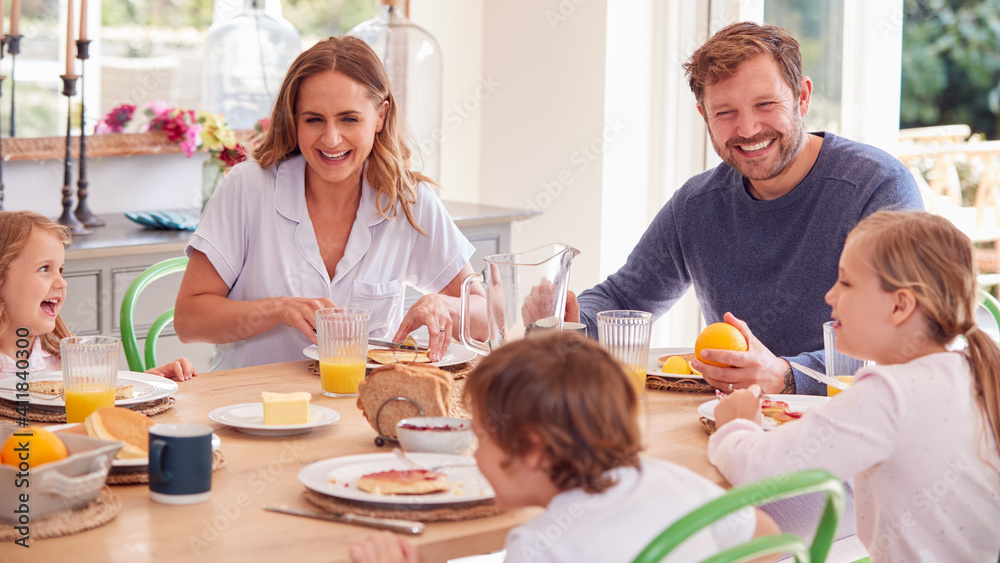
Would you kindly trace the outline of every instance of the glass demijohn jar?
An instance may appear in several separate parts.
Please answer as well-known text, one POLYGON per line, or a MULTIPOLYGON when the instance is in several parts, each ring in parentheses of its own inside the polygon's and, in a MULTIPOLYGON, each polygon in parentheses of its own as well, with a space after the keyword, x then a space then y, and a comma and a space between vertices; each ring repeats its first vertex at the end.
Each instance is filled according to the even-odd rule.
POLYGON ((407 0, 378 0, 380 4, 376 17, 359 24, 347 33, 365 41, 377 54, 385 67, 391 82, 401 114, 412 136, 411 144, 414 166, 436 181, 440 180, 440 143, 443 136, 442 125, 442 58, 439 44, 427 31, 409 21, 405 16, 407 0))
POLYGON ((240 15, 212 24, 206 39, 203 79, 203 105, 208 112, 223 114, 229 127, 235 129, 251 129, 259 119, 269 116, 276 96, 288 68, 301 51, 300 34, 285 18, 269 16, 262 8, 264 0, 244 0, 244 8, 240 15))

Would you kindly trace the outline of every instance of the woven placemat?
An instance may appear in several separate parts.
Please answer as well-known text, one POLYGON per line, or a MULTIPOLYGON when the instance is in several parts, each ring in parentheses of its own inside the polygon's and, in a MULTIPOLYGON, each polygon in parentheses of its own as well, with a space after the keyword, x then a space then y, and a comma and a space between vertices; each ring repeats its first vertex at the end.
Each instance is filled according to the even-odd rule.
MULTIPOLYGON (((129 406, 130 409, 148 416, 159 414, 172 408, 176 401, 173 397, 169 397, 129 406)), ((65 410, 58 411, 33 408, 29 407, 26 418, 27 420, 43 422, 67 422, 65 410)), ((0 416, 15 419, 21 418, 21 414, 15 408, 17 403, 0 398, 0 416)))
MULTIPOLYGON (((459 380, 464 379, 472 370, 476 364, 475 360, 451 366, 446 366, 439 368, 445 371, 452 373, 454 379, 459 380)), ((313 361, 309 366, 309 370, 312 375, 320 376, 319 361, 313 361)))
POLYGON ((700 422, 704 430, 710 435, 714 433, 716 429, 715 421, 708 419, 704 417, 700 417, 700 422))
POLYGON ((494 516, 500 513, 492 499, 472 503, 434 508, 428 508, 411 505, 375 505, 338 498, 326 495, 307 489, 304 493, 305 498, 311 503, 321 509, 334 514, 351 513, 370 517, 403 519, 430 522, 461 521, 494 516))
POLYGON ((653 376, 649 376, 646 380, 646 387, 650 389, 699 393, 713 393, 716 389, 702 380, 688 379, 670 379, 653 376))
MULTIPOLYGON (((106 481, 107 485, 117 485, 148 484, 148 472, 147 465, 141 468, 129 471, 112 472, 108 474, 106 481)), ((212 466, 212 470, 215 471, 226 465, 226 460, 220 449, 213 451, 212 466)))
MULTIPOLYGON (((100 492, 97 498, 88 505, 78 509, 58 513, 42 520, 32 520, 30 524, 30 532, 29 545, 35 540, 72 535, 83 531, 101 526, 114 519, 121 510, 121 499, 113 493, 109 487, 105 486, 100 492)), ((0 542, 6 543, 11 542, 21 537, 10 524, 0 524, 0 542)))

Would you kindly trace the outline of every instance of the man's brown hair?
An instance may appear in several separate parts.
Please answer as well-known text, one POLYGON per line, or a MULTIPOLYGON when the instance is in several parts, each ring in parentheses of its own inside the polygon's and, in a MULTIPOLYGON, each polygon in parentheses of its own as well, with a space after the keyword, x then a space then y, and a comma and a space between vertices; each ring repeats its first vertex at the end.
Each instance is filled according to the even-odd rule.
POLYGON ((738 22, 721 29, 692 54, 691 58, 683 65, 690 87, 696 98, 698 105, 702 107, 705 87, 733 76, 744 62, 762 55, 770 55, 777 64, 785 81, 797 97, 801 94, 802 71, 802 60, 799 44, 787 30, 773 25, 761 25, 751 22, 738 22))
POLYGON ((600 493, 615 484, 606 472, 617 467, 637 467, 641 441, 637 420, 637 399, 631 384, 619 363, 594 341, 570 332, 553 331, 551 335, 532 337, 506 344, 493 351, 471 372, 464 390, 464 400, 473 416, 496 444, 513 459, 540 445, 549 464, 549 478, 561 492, 578 487, 589 493, 600 493))

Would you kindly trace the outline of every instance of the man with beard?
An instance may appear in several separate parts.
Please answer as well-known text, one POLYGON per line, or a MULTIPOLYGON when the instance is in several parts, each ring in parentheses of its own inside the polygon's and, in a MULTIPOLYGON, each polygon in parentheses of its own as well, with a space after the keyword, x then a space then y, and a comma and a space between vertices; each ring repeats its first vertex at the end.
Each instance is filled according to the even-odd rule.
MULTIPOLYGON (((805 133, 802 120, 809 108, 813 81, 803 76, 798 42, 784 29, 741 21, 717 32, 683 65, 715 149, 725 163, 689 179, 662 208, 621 269, 599 285, 579 295, 579 314, 592 336, 596 334, 596 314, 602 310, 635 309, 662 315, 693 285, 707 322, 727 321, 746 336, 750 348, 745 352, 715 350, 703 352, 702 357, 731 367, 716 367, 697 360, 692 364, 711 384, 727 392, 757 383, 768 393, 825 394, 825 387, 790 367, 789 359, 823 371, 823 322, 830 320, 831 308, 824 302, 824 295, 838 280, 838 260, 848 232, 861 219, 880 209, 922 209, 923 204, 913 177, 899 161, 879 149, 827 133, 805 133)), ((566 320, 575 320, 577 302, 569 295, 566 320)))

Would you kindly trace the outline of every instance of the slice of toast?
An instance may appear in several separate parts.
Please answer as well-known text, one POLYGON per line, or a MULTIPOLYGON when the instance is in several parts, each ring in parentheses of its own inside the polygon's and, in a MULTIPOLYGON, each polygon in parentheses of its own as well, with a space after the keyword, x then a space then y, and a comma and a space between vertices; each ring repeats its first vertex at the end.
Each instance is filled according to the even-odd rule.
MULTIPOLYGON (((29 392, 52 395, 58 395, 63 393, 63 382, 58 380, 41 380, 29 382, 29 392)), ((115 392, 115 400, 131 399, 133 396, 133 384, 123 384, 117 386, 115 392)))
POLYGON ((414 404, 405 400, 394 400, 395 397, 406 397, 421 407, 424 416, 449 416, 450 397, 453 380, 451 374, 432 366, 392 364, 373 370, 359 386, 358 406, 374 429, 385 436, 396 438, 396 425, 398 421, 408 417, 420 416, 420 412, 414 404))
POLYGON ((383 365, 398 364, 396 363, 407 364, 411 364, 430 363, 427 351, 419 352, 403 350, 398 351, 382 349, 369 349, 366 356, 372 361, 383 365))

